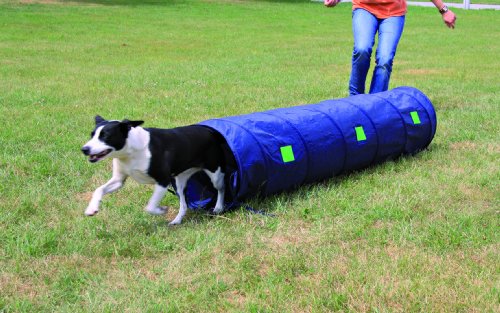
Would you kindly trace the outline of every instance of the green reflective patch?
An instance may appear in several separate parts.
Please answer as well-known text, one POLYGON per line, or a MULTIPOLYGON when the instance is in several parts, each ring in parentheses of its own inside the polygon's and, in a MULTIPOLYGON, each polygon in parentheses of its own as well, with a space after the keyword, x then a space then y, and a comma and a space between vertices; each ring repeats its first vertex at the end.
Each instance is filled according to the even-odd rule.
POLYGON ((355 127, 356 137, 357 137, 357 141, 363 141, 367 139, 366 136, 366 135, 362 126, 357 126, 359 127, 355 127))
POLYGON ((419 116, 417 111, 414 111, 410 112, 411 117, 414 124, 416 125, 421 123, 419 116))
POLYGON ((289 146, 284 146, 280 148, 281 153, 282 157, 284 163, 295 161, 295 159, 292 147, 291 145, 287 145, 289 146))

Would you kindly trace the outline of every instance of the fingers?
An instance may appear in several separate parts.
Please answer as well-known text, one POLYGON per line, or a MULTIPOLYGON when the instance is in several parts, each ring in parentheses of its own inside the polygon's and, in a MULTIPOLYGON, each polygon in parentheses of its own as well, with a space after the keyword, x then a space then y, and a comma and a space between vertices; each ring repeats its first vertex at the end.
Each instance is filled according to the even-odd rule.
POLYGON ((448 28, 454 29, 455 28, 456 16, 452 11, 448 11, 443 15, 443 19, 448 28))

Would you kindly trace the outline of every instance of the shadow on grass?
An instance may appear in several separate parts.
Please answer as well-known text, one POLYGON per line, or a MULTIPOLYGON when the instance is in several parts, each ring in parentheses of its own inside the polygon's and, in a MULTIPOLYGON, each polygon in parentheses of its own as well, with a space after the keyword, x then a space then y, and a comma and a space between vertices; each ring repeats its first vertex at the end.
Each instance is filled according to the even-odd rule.
POLYGON ((406 169, 400 166, 405 162, 417 162, 417 160, 423 160, 419 162, 424 162, 425 158, 432 158, 438 151, 444 148, 438 144, 433 143, 424 149, 411 154, 405 154, 376 163, 371 164, 366 167, 340 173, 336 175, 308 183, 298 185, 283 191, 268 195, 263 195, 259 194, 241 202, 242 205, 234 208, 233 211, 240 210, 271 217, 276 217, 276 208, 269 208, 269 204, 281 199, 292 199, 299 195, 306 194, 316 187, 340 186, 344 181, 351 180, 355 181, 377 173, 382 173, 385 171, 381 167, 390 162, 394 165, 398 167, 398 171, 404 172, 406 169))

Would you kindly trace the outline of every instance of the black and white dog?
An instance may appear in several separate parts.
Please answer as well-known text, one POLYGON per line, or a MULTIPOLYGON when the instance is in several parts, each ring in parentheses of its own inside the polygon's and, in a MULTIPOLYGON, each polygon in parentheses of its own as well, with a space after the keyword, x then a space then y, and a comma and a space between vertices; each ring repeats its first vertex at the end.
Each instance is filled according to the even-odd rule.
POLYGON ((178 214, 170 225, 180 224, 187 211, 187 206, 184 191, 188 179, 195 173, 199 171, 205 171, 218 193, 214 213, 219 214, 224 210, 224 194, 225 190, 224 175, 225 161, 220 138, 214 131, 202 126, 194 125, 169 129, 147 128, 139 127, 144 121, 108 121, 99 116, 95 116, 95 128, 91 135, 91 139, 81 149, 84 154, 89 157, 89 161, 93 163, 109 157, 113 157, 113 174, 111 179, 105 184, 96 189, 85 212, 87 216, 92 216, 99 212, 99 205, 103 195, 113 192, 121 188, 128 176, 143 184, 155 184, 154 192, 145 209, 149 214, 158 215, 166 213, 166 208, 159 206, 160 202, 165 195, 173 177, 180 200, 180 208, 178 214))

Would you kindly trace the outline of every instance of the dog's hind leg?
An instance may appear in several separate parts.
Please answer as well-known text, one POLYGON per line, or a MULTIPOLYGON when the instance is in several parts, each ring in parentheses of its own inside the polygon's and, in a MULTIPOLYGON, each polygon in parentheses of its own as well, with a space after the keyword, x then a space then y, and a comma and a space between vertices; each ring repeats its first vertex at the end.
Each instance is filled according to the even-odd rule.
POLYGON ((167 188, 157 184, 155 187, 153 194, 148 203, 145 209, 147 212, 153 215, 160 215, 165 214, 167 210, 166 209, 159 206, 160 202, 163 198, 167 192, 167 188))
POLYGON ((117 161, 113 159, 113 175, 111 179, 105 184, 97 188, 94 192, 91 200, 86 210, 85 211, 85 215, 92 216, 98 213, 99 209, 100 201, 104 195, 115 191, 121 188, 125 181, 128 176, 122 172, 121 173, 120 167, 117 161))
POLYGON ((185 188, 189 179, 192 175, 200 170, 199 168, 191 168, 174 177, 177 190, 177 193, 179 197, 180 203, 179 211, 175 219, 170 222, 169 225, 176 225, 180 224, 188 209, 185 196, 185 188))
POLYGON ((224 177, 224 173, 222 172, 220 167, 219 166, 215 172, 210 172, 209 170, 205 169, 204 171, 209 177, 214 187, 217 191, 217 194, 218 192, 216 204, 213 210, 215 214, 219 214, 223 211, 224 207, 224 196, 225 192, 224 177))

